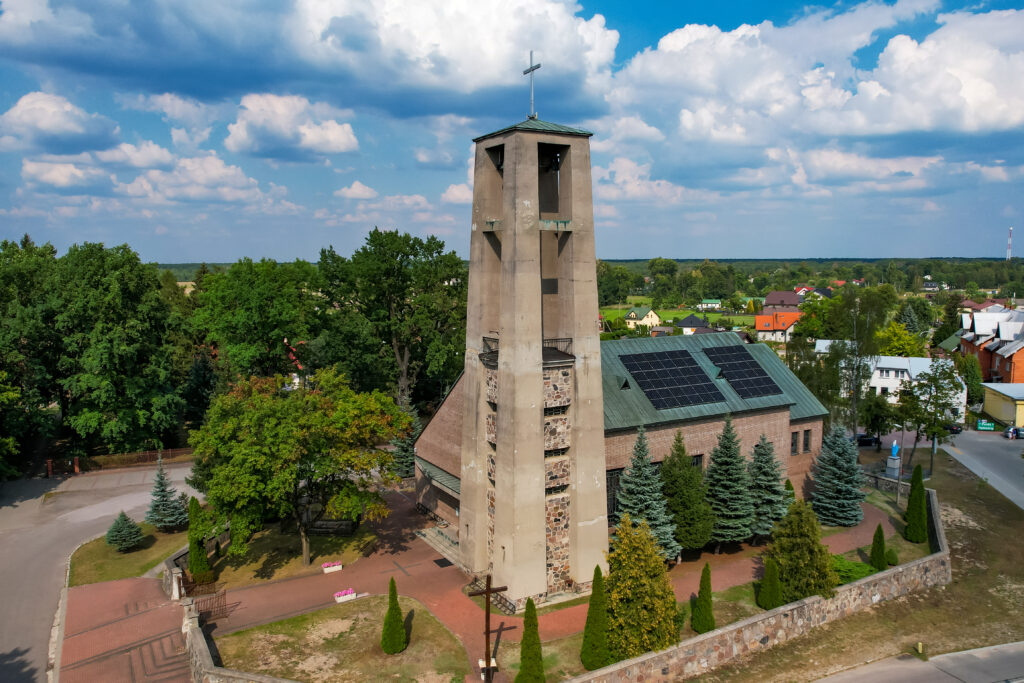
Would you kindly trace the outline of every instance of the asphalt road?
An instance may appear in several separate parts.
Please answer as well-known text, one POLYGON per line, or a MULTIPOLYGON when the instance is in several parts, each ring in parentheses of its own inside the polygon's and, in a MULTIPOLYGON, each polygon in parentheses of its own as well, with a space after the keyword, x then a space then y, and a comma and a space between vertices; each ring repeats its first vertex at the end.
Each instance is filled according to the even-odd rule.
POLYGON ((822 679, 819 683, 854 683, 882 681, 889 683, 989 683, 997 681, 1018 681, 1024 679, 1024 641, 1002 645, 936 656, 924 662, 908 654, 886 659, 822 679))
MULTIPOLYGON (((961 463, 981 478, 986 479, 988 483, 1024 510, 1024 458, 1020 457, 1024 449, 1024 440, 1011 440, 1004 438, 1000 432, 986 432, 966 431, 953 437, 952 444, 946 444, 942 447, 961 463)), ((918 462, 928 462, 920 459, 922 449, 918 447, 918 462)))
MULTIPOLYGON (((87 474, 63 479, 41 479, 7 482, 0 491, 0 547, 2 554, 0 565, 0 604, 3 608, 0 624, 0 682, 45 681, 50 633, 65 578, 66 559, 80 543, 104 533, 118 512, 122 510, 139 521, 148 507, 155 468, 146 467, 87 474)), ((191 464, 167 466, 168 476, 177 490, 193 492, 183 483, 191 464)))

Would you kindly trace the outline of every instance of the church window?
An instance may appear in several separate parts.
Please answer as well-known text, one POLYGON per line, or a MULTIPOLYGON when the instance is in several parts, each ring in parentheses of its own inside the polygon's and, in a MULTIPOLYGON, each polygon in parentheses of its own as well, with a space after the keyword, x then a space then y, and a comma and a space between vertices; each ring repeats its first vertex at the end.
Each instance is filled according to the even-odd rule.
POLYGON ((791 455, 799 455, 799 432, 791 432, 791 455))
POLYGON ((811 429, 803 430, 803 451, 808 453, 811 449, 811 429))

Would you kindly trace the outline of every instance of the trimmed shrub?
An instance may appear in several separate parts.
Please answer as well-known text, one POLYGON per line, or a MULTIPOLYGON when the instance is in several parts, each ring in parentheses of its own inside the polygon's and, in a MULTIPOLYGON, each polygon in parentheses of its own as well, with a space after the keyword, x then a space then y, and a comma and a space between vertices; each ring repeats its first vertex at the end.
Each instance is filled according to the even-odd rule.
POLYGON ((885 555, 888 566, 897 566, 899 563, 898 554, 895 548, 887 548, 885 555))
POLYGON ((828 550, 821 542, 820 524, 812 508, 803 500, 797 500, 790 506, 788 514, 774 527, 771 544, 765 554, 765 558, 771 558, 778 562, 783 603, 799 600, 814 594, 830 598, 839 579, 832 567, 828 550))
POLYGON ((771 610, 784 604, 781 593, 781 589, 778 563, 772 558, 766 558, 764 575, 757 596, 757 603, 762 609, 771 610))
POLYGON ((881 524, 878 524, 874 533, 873 541, 870 554, 869 564, 878 571, 882 571, 887 568, 886 553, 886 548, 884 534, 881 524))
POLYGON ((142 543, 143 539, 143 535, 140 526, 129 518, 124 511, 122 511, 109 528, 106 534, 106 543, 112 546, 119 552, 126 552, 136 547, 142 543))
POLYGON ((604 579, 599 565, 595 567, 592 588, 592 592, 590 597, 580 656, 582 664, 588 671, 598 669, 608 665, 612 662, 607 640, 607 605, 604 588, 604 579))
POLYGON ((523 638, 521 642, 520 661, 519 671, 515 678, 515 683, 543 683, 545 679, 541 645, 539 637, 539 629, 535 605, 532 598, 528 598, 524 615, 524 623, 523 638))
POLYGON ((387 654, 395 654, 403 651, 408 645, 401 609, 399 605, 395 580, 392 576, 389 583, 389 592, 388 605, 383 624, 381 639, 381 648, 387 654))
POLYGON ((399 605, 395 581, 392 576, 389 585, 389 597, 388 606, 383 625, 381 640, 381 648, 387 654, 396 654, 403 651, 408 645, 401 609, 399 605))
POLYGON ((927 509, 926 496, 923 484, 923 472, 920 464, 915 466, 912 477, 911 486, 905 518, 907 523, 904 532, 905 539, 914 543, 922 543, 928 541, 927 522, 927 509))
POLYGON ((784 485, 785 491, 789 504, 796 500, 796 493, 792 481, 787 478, 784 485))
POLYGON ((863 578, 876 572, 875 568, 869 564, 849 560, 841 555, 832 555, 831 565, 833 569, 838 576, 840 584, 846 584, 863 578))
POLYGON ((713 612, 709 564, 705 563, 701 577, 699 591, 693 609, 691 624, 696 633, 705 633, 715 629, 715 620, 713 612))

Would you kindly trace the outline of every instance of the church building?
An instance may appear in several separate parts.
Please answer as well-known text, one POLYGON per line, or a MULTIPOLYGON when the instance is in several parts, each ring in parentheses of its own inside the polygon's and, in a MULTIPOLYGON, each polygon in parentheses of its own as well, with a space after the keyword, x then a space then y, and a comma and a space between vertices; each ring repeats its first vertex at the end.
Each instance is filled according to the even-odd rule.
POLYGON ((591 133, 533 118, 476 139, 464 371, 416 442, 416 501, 444 522, 450 554, 471 575, 492 574, 496 583, 508 585, 507 598, 518 609, 531 597, 542 603, 562 594, 588 589, 595 564, 606 568, 609 518, 621 474, 629 462, 638 425, 646 427, 653 461, 660 462, 668 453, 676 431, 681 431, 694 466, 705 467, 727 415, 731 416, 746 455, 763 433, 774 445, 783 469, 800 492, 821 444, 824 409, 767 345, 746 345, 733 333, 667 336, 600 342, 589 147, 591 133))

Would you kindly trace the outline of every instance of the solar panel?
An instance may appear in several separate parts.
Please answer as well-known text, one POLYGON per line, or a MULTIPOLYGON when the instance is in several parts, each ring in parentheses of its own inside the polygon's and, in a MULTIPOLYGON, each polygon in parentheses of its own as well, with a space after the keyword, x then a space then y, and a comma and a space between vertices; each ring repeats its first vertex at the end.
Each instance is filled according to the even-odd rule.
POLYGON ((705 353, 714 364, 721 369, 722 374, 736 392, 742 398, 751 398, 784 393, 750 354, 748 349, 742 345, 733 345, 721 347, 708 347, 704 349, 705 353))
POLYGON ((620 356, 620 360, 655 408, 659 410, 724 401, 724 398, 713 382, 696 362, 690 353, 684 350, 673 350, 620 356))

